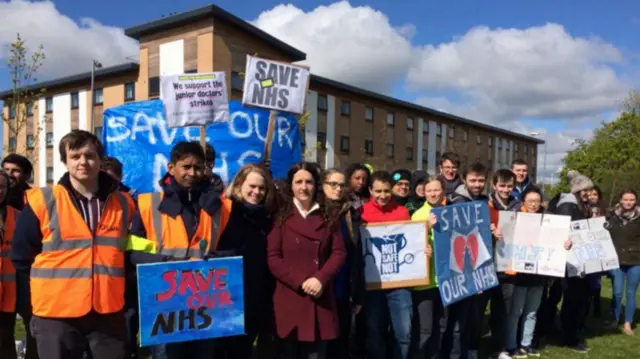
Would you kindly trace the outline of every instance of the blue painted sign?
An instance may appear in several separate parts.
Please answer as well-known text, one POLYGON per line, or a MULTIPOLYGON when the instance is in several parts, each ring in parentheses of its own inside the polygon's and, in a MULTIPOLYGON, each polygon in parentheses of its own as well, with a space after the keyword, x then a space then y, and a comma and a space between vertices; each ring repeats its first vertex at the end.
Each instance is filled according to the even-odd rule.
POLYGON ((431 209, 437 217, 437 223, 434 229, 435 264, 436 274, 443 305, 448 305, 498 285, 496 270, 492 256, 493 250, 490 229, 490 218, 488 204, 478 201, 431 209))
MULTIPOLYGON (((123 183, 141 193, 146 193, 161 190, 158 183, 167 170, 170 151, 175 144, 181 141, 199 141, 199 127, 168 128, 163 105, 160 99, 122 105, 104 110, 103 142, 106 154, 119 159, 123 164, 124 174, 123 183)), ((229 183, 237 171, 246 163, 257 163, 262 161, 270 111, 260 109, 243 107, 239 101, 229 101, 230 122, 210 124, 206 130, 207 142, 216 149, 216 159, 214 172, 220 176, 225 184, 229 183)), ((276 119, 276 126, 272 144, 271 169, 274 178, 284 178, 288 169, 295 163, 301 161, 301 149, 298 122, 294 114, 279 113, 276 119)))
POLYGON ((137 265, 140 326, 140 345, 145 346, 229 336, 244 334, 244 306, 243 261, 241 256, 208 260, 184 261, 137 265))

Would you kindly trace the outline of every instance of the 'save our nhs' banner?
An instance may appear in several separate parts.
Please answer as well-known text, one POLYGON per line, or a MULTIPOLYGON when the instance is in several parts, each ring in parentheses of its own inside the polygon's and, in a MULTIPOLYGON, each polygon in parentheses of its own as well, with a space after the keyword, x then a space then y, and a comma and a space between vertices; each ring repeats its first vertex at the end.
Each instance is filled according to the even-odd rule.
POLYGON ((243 97, 242 103, 248 106, 252 106, 274 110, 302 114, 304 110, 305 99, 310 76, 310 72, 308 68, 302 66, 264 59, 248 55, 247 56, 243 97))
POLYGON ((138 265, 137 272, 140 320, 140 345, 144 346, 238 335, 244 334, 244 306, 243 261, 241 256, 206 260, 170 262, 138 265))
POLYGON ((571 277, 606 271, 619 268, 619 260, 609 232, 604 226, 606 221, 605 217, 597 217, 584 220, 572 221, 570 227, 570 237, 572 241, 572 246, 567 257, 567 275, 571 277))
POLYGON ((494 262, 491 254, 493 250, 490 229, 490 217, 487 202, 476 201, 431 209, 437 217, 437 223, 434 227, 435 265, 438 284, 444 307, 456 302, 465 298, 499 285, 494 262))
POLYGON ((543 275, 563 278, 565 274, 567 252, 564 248, 564 242, 568 238, 571 217, 549 214, 528 213, 508 211, 500 211, 498 225, 502 234, 501 240, 497 241, 495 259, 498 272, 511 272, 543 275))
MULTIPOLYGON (((189 127, 169 129, 164 114, 164 107, 160 99, 122 105, 104 110, 103 141, 107 155, 118 158, 124 165, 124 183, 141 194, 161 190, 158 183, 167 170, 170 151, 175 144, 181 141, 199 141, 199 127, 189 127)), ((238 170, 246 163, 256 163, 262 160, 269 117, 269 111, 260 109, 243 107, 239 101, 229 101, 230 122, 209 124, 206 129, 207 143, 213 145, 216 151, 216 159, 214 172, 220 176, 225 184, 229 183, 238 170)), ((291 114, 279 113, 277 117, 271 157, 271 168, 274 178, 284 178, 289 167, 301 159, 300 138, 296 116, 291 114)))
POLYGON ((225 76, 225 72, 173 75, 161 75, 161 98, 166 109, 168 128, 191 126, 202 126, 216 122, 227 122, 229 118, 229 107, 225 76))

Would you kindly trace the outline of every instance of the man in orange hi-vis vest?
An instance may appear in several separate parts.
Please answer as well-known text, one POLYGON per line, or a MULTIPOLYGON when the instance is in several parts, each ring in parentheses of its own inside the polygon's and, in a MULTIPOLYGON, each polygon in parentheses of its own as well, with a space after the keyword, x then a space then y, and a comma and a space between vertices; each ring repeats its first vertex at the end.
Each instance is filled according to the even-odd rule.
MULTIPOLYGON (((154 263, 175 260, 200 259, 208 256, 210 252, 216 248, 216 244, 227 224, 230 212, 230 201, 221 198, 221 193, 215 189, 215 185, 205 175, 205 153, 198 142, 180 142, 172 149, 168 166, 168 172, 160 182, 161 192, 142 194, 138 196, 138 209, 132 221, 127 247, 130 252, 130 259, 133 264, 154 263)), ((152 346, 153 358, 177 359, 181 358, 198 359, 208 359, 213 357, 214 340, 200 340, 195 341, 152 346)))
POLYGON ((68 171, 55 186, 29 190, 27 194, 27 204, 17 222, 11 257, 17 271, 30 277, 30 291, 33 316, 29 327, 36 341, 39 357, 49 359, 81 359, 85 350, 89 349, 94 359, 124 359, 129 357, 123 311, 125 284, 124 254, 128 229, 134 210, 134 203, 129 195, 120 191, 118 182, 99 169, 104 150, 98 138, 88 131, 74 130, 60 139, 59 149, 61 161, 65 164, 68 171))

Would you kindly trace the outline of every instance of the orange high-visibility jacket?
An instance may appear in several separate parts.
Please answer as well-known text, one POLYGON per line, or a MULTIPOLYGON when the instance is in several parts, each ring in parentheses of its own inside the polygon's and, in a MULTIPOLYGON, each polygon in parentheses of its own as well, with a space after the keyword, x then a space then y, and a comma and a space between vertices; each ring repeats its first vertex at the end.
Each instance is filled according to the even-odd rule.
POLYGON ((10 257, 12 246, 12 239, 15 231, 16 221, 20 211, 12 207, 6 205, 6 214, 4 226, 4 233, 1 234, 0 241, 0 311, 10 313, 15 312, 16 306, 16 272, 10 257))
POLYGON ((181 216, 173 218, 160 212, 158 209, 164 193, 156 192, 138 195, 138 209, 147 235, 146 239, 155 244, 155 253, 175 258, 202 258, 202 254, 207 255, 210 249, 216 249, 220 237, 227 225, 231 209, 231 200, 221 197, 223 205, 212 217, 204 210, 200 210, 197 230, 192 238, 187 238, 187 232, 181 216), (202 240, 206 241, 206 248, 205 253, 201 253, 200 243, 202 240))
POLYGON ((67 189, 60 184, 51 188, 47 187, 28 191, 28 202, 39 221, 42 235, 42 252, 36 256, 30 272, 30 285, 33 314, 37 316, 59 318, 75 318, 84 316, 92 310, 98 313, 105 314, 121 311, 124 305, 125 276, 124 253, 129 226, 134 209, 134 203, 129 195, 118 191, 111 193, 106 202, 94 234, 90 230, 74 203, 67 189))

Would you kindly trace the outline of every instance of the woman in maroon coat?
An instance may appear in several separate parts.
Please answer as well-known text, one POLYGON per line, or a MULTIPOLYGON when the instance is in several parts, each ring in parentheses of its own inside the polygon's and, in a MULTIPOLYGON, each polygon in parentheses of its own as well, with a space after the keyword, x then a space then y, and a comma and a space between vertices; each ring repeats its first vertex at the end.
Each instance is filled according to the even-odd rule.
POLYGON ((318 203, 318 192, 321 188, 320 175, 314 165, 303 162, 293 166, 288 172, 286 185, 283 192, 287 199, 283 202, 275 224, 268 237, 268 265, 276 280, 276 287, 273 299, 277 336, 283 339, 277 355, 281 358, 325 358, 327 341, 335 339, 339 336, 337 308, 333 285, 333 279, 346 260, 346 253, 336 214, 328 214, 323 203, 318 203))

